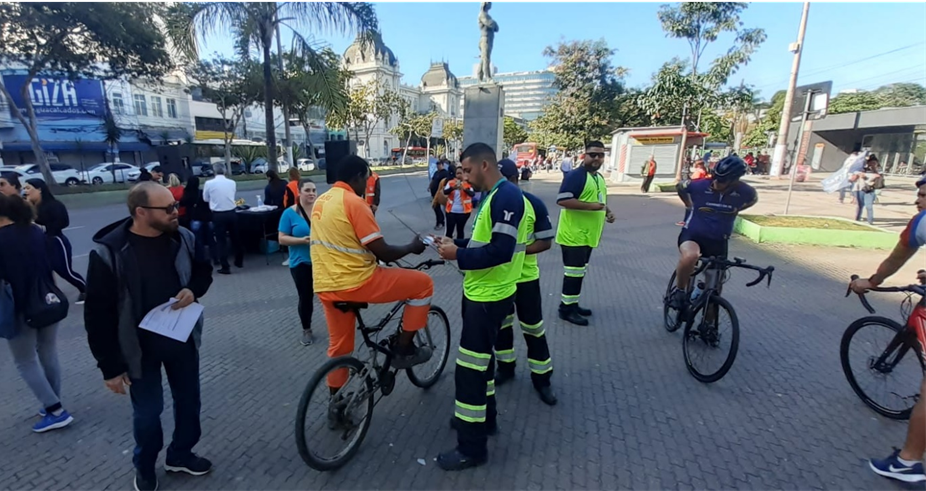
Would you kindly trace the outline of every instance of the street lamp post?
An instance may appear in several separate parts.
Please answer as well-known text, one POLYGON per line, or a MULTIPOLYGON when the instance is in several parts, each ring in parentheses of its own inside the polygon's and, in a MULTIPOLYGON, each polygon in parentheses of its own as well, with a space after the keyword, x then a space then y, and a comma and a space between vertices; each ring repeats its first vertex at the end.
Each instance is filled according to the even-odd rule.
POLYGON ((795 89, 796 88, 807 22, 810 2, 805 2, 803 8, 802 16, 800 24, 797 43, 792 44, 792 49, 794 56, 788 89, 786 94, 777 137, 777 143, 775 146, 772 164, 769 173, 770 176, 780 176, 787 151, 787 141, 791 117, 790 110, 793 102, 795 89))

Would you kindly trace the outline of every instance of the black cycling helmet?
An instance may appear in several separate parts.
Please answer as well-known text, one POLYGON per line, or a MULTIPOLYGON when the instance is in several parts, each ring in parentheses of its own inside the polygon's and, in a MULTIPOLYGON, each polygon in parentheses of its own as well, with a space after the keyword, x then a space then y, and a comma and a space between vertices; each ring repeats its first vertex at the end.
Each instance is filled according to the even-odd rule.
POLYGON ((731 182, 737 180, 747 173, 747 166, 743 160, 737 156, 731 155, 719 161, 716 165, 712 173, 715 180, 722 183, 731 182))

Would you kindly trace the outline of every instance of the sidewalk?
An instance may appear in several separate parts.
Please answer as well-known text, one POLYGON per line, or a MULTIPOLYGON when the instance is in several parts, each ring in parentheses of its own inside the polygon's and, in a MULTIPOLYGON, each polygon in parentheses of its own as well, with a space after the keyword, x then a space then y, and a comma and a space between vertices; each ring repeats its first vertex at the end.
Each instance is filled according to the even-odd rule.
MULTIPOLYGON (((809 181, 794 183, 788 215, 797 215, 837 217, 855 219, 856 205, 852 202, 851 193, 847 194, 845 204, 839 204, 839 193, 826 194, 819 183, 830 174, 815 174, 810 177, 809 181)), ((875 226, 897 232, 901 231, 915 213, 915 178, 892 177, 887 176, 885 189, 881 190, 879 197, 874 206, 875 226)), ((777 215, 784 214, 789 184, 786 176, 782 179, 771 178, 767 176, 748 176, 743 179, 759 191, 759 202, 748 212, 754 214, 777 215)), ((642 195, 639 181, 619 184, 608 181, 609 195, 642 195)), ((561 173, 536 173, 534 179, 545 181, 561 180, 561 173)), ((674 193, 659 193, 651 192, 650 195, 659 197, 674 196, 674 193)), ((671 182, 671 179, 660 179, 655 182, 671 182)), ((671 203, 675 203, 678 199, 667 199, 671 203)))

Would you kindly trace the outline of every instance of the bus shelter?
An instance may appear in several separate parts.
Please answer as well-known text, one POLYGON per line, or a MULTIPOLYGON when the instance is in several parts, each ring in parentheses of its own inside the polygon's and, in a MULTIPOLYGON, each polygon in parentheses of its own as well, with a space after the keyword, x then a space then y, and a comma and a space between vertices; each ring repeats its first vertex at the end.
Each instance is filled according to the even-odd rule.
POLYGON ((703 146, 707 133, 688 131, 682 126, 668 127, 620 128, 612 133, 610 162, 612 182, 619 183, 642 181, 641 170, 646 162, 652 157, 656 163, 656 178, 663 180, 670 179, 674 180, 680 177, 686 153, 696 146, 703 146))

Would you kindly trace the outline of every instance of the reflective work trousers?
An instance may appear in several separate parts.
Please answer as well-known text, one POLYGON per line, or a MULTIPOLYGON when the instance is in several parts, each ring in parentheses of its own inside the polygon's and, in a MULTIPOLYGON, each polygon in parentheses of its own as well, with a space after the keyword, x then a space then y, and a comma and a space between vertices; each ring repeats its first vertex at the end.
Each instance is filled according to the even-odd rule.
POLYGON ((549 387, 553 366, 543 324, 540 282, 540 278, 522 283, 518 283, 516 296, 509 315, 504 320, 495 345, 495 355, 497 359, 499 372, 514 373, 517 358, 514 349, 514 317, 516 313, 527 347, 527 356, 534 388, 549 387))
POLYGON ((561 246, 564 268, 564 277, 562 291, 562 296, 560 308, 561 310, 574 308, 578 304, 584 277, 587 272, 587 267, 592 251, 592 247, 588 246, 566 246, 561 246))
POLYGON ((458 439, 458 450, 465 455, 474 458, 484 458, 487 453, 487 430, 496 424, 496 405, 494 379, 495 362, 493 352, 499 330, 504 320, 511 310, 515 295, 503 300, 491 302, 475 302, 463 297, 462 313, 463 325, 455 373, 455 417, 460 420, 457 433, 458 439))

